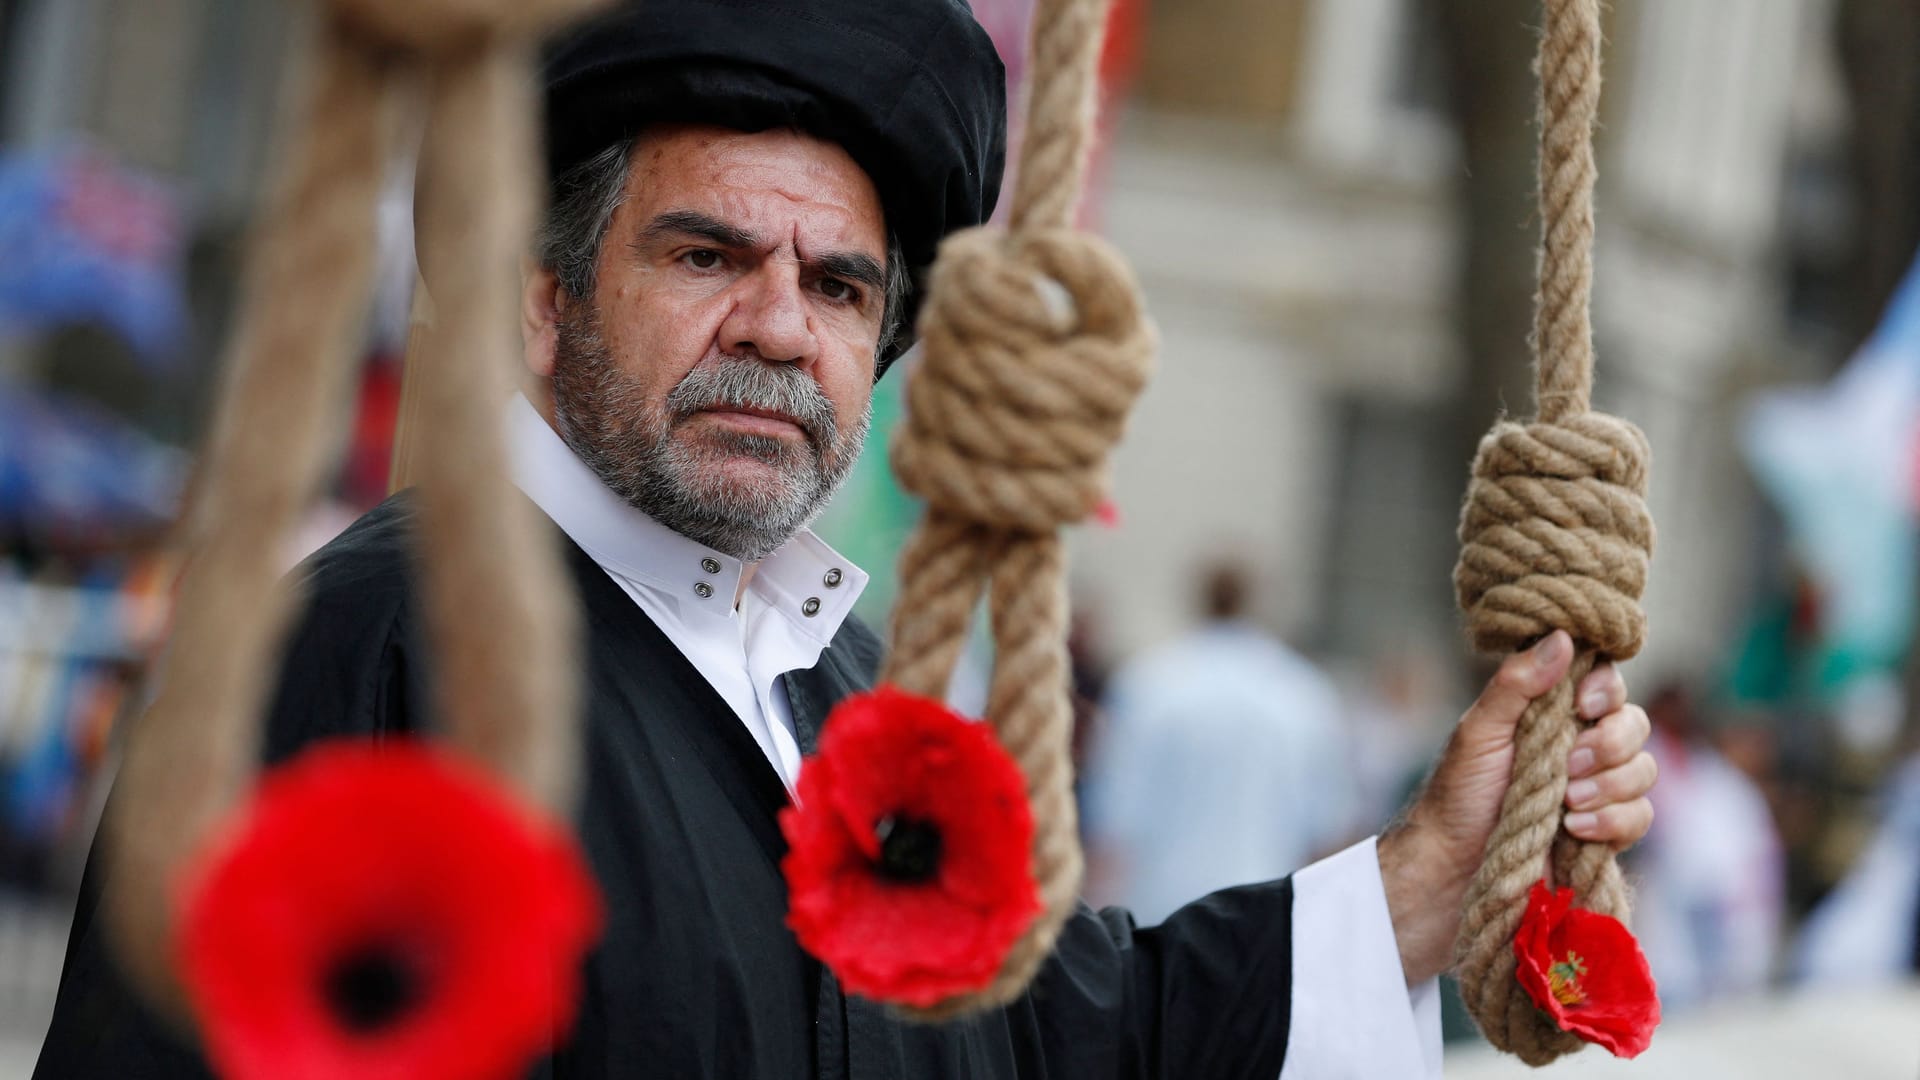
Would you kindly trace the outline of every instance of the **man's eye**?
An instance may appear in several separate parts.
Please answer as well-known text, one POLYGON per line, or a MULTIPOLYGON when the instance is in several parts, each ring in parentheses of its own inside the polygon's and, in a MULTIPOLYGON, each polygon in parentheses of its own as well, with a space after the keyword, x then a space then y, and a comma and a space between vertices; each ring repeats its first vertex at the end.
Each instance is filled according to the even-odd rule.
POLYGON ((687 253, 681 257, 688 265, 696 269, 704 270, 717 268, 723 259, 719 252, 709 249, 698 249, 687 253))
POLYGON ((859 293, 852 285, 842 280, 831 278, 826 278, 821 280, 819 287, 823 295, 832 300, 850 302, 857 301, 859 293))

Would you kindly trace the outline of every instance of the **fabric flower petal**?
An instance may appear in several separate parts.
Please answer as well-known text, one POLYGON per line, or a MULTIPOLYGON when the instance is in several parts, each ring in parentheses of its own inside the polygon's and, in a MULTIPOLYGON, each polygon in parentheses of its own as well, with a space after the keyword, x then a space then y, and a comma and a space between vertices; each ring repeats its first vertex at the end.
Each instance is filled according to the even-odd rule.
POLYGON ((805 764, 797 785, 797 804, 782 811, 779 821, 790 848, 782 864, 790 890, 789 924, 803 946, 830 966, 848 990, 873 998, 923 1007, 991 983, 1009 949, 1042 908, 1031 870, 1032 819, 1020 770, 984 726, 956 715, 940 703, 884 687, 843 701, 828 719, 818 753, 805 764), (904 874, 881 835, 895 825, 920 831, 934 845, 917 853, 938 852, 924 875, 904 874))
POLYGON ((333 1078, 460 1080, 517 1075, 571 1025, 577 1007, 579 962, 599 933, 602 909, 590 873, 570 834, 554 824, 532 819, 478 770, 418 743, 344 740, 319 745, 263 777, 254 796, 182 876, 176 944, 182 975, 212 1060, 230 1080, 329 1080, 333 1078))
POLYGON ((1527 909, 1515 934, 1516 976, 1534 1003, 1560 1027, 1621 1057, 1632 1058, 1646 1049, 1660 1018, 1660 1005, 1648 962, 1630 931, 1615 918, 1573 907, 1573 890, 1552 888, 1539 881, 1530 890, 1527 909))

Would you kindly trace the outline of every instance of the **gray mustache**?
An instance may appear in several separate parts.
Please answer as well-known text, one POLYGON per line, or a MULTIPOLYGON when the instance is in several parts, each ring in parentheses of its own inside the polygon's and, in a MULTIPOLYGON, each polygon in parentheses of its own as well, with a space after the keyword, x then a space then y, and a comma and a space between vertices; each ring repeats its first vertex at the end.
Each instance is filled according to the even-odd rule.
POLYGON ((666 397, 667 406, 676 423, 706 409, 717 407, 750 408, 777 412, 792 417, 822 449, 832 446, 837 431, 833 405, 815 381, 792 365, 770 363, 745 357, 726 357, 715 363, 699 366, 690 371, 666 397))

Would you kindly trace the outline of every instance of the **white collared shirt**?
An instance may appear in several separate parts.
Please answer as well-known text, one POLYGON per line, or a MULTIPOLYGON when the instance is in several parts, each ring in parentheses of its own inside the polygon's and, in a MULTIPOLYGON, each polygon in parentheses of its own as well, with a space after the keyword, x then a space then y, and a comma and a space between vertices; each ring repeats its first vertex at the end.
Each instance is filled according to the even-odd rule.
POLYGON ((508 410, 507 428, 516 484, 632 598, 732 708, 791 792, 802 761, 783 681, 784 673, 813 668, 866 586, 869 576, 809 531, 803 531, 760 563, 742 592, 742 561, 672 531, 628 504, 578 458, 523 395, 516 395, 508 410))

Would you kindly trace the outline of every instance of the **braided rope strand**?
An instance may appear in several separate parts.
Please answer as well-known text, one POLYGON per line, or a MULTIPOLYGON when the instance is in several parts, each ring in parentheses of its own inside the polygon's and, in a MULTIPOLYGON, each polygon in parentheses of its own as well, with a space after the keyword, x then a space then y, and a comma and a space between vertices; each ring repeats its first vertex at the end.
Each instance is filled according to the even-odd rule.
POLYGON ((1038 0, 1034 7, 1029 50, 1031 77, 1021 155, 1008 220, 1011 233, 1070 226, 1080 198, 1087 156, 1092 142, 1098 66, 1111 0, 1038 0))
POLYGON ((1538 259, 1534 332, 1538 382, 1536 404, 1539 421, 1550 424, 1588 410, 1593 366, 1590 307, 1594 226, 1593 197, 1597 170, 1592 135, 1597 118, 1601 84, 1599 0, 1545 0, 1546 23, 1536 67, 1540 87, 1539 200, 1543 236, 1538 259))
POLYGON ((120 962, 136 987, 175 1020, 185 1020, 184 1004, 172 967, 172 876, 215 822, 237 801, 252 776, 261 743, 255 723, 276 652, 294 613, 296 597, 280 579, 282 544, 319 488, 327 465, 327 420, 344 414, 352 383, 347 357, 366 304, 376 245, 371 213, 382 179, 391 118, 383 107, 384 72, 330 27, 322 29, 305 117, 249 253, 249 292, 230 349, 230 364, 205 465, 193 555, 181 578, 170 645, 156 674, 157 696, 146 712, 129 725, 116 792, 117 810, 104 823, 113 886, 104 899, 120 962))
POLYGON ((438 65, 432 90, 432 116, 422 156, 421 237, 440 302, 436 322, 422 337, 417 490, 423 542, 434 557, 422 561, 428 623, 437 644, 436 702, 450 742, 489 767, 523 796, 561 820, 570 818, 576 758, 576 616, 567 599, 572 593, 547 521, 513 489, 505 447, 498 437, 498 403, 511 396, 518 360, 511 324, 518 296, 516 264, 532 231, 537 188, 531 48, 503 46, 450 59, 438 65))
POLYGON ((899 564, 900 592, 893 608, 887 657, 879 680, 911 693, 938 699, 944 698, 985 582, 994 542, 992 534, 956 515, 929 509, 903 550, 899 564))
POLYGON ((1538 293, 1534 298, 1534 355, 1538 364, 1537 408, 1541 423, 1553 423, 1586 411, 1594 382, 1594 328, 1591 311, 1594 288, 1594 124, 1599 116, 1599 0, 1546 0, 1546 35, 1542 35, 1536 70, 1540 79, 1540 258, 1538 262, 1538 293))

